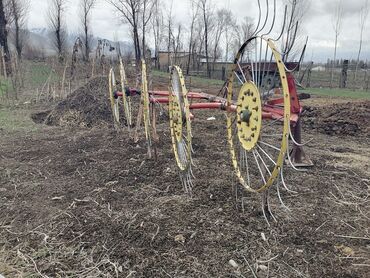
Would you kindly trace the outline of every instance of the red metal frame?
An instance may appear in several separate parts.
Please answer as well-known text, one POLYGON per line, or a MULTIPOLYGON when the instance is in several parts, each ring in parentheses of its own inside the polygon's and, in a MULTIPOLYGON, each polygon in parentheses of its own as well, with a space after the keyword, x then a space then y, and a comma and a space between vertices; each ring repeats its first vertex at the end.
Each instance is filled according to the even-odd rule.
MULTIPOLYGON (((226 99, 212 95, 204 93, 192 92, 188 92, 187 97, 191 99, 207 100, 207 102, 199 102, 190 104, 190 110, 207 109, 213 109, 226 110, 226 99)), ((287 77, 289 92, 291 100, 291 124, 297 124, 299 117, 300 112, 301 114, 301 107, 298 96, 295 82, 294 77, 291 73, 287 73, 287 77)), ((269 101, 263 105, 262 112, 262 119, 281 119, 284 114, 283 107, 284 100, 281 96, 269 101)), ((150 102, 154 103, 169 104, 169 91, 149 91, 150 97, 150 102)), ((130 97, 141 93, 140 91, 134 88, 130 88, 126 90, 126 94, 128 90, 130 97)), ((231 105, 229 112, 230 111, 236 111, 237 109, 236 105, 231 105)), ((123 93, 118 91, 119 92, 115 92, 115 97, 123 96, 123 93)), ((278 90, 275 95, 281 94, 278 90)), ((195 116, 191 115, 191 119, 195 116)))

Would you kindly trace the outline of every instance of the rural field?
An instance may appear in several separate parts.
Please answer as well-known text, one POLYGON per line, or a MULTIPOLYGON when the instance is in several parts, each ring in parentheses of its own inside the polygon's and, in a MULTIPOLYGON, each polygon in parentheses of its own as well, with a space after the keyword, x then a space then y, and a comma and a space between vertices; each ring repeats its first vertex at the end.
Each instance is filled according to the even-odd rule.
MULTIPOLYGON (((353 92, 340 97, 334 90, 312 91, 311 98, 303 100, 303 137, 305 141, 312 140, 304 148, 315 165, 306 171, 298 172, 287 167, 285 174, 287 185, 293 192, 281 191, 281 197, 288 209, 281 206, 275 189, 271 190, 271 207, 277 221, 269 220, 270 227, 262 216, 260 196, 244 192, 238 187, 229 155, 224 112, 216 110, 203 110, 194 112, 193 131, 194 188, 192 197, 184 193, 173 156, 166 104, 158 109, 157 129, 159 140, 156 159, 147 159, 144 134, 136 144, 126 128, 114 130, 108 95, 108 80, 104 77, 95 77, 60 102, 21 102, 17 105, 0 105, 0 273, 6 277, 369 277, 370 267, 370 129, 369 125, 370 111, 369 95, 353 92)), ((188 86, 211 94, 217 94, 221 84, 194 78, 188 86)), ((152 89, 167 90, 168 77, 164 73, 153 72, 152 89)))
POLYGON ((247 278, 370 278, 370 51, 369 28, 370 0, 312 0, 102 0, 0 0, 0 278, 137 278, 141 277, 206 278, 220 277, 247 278))

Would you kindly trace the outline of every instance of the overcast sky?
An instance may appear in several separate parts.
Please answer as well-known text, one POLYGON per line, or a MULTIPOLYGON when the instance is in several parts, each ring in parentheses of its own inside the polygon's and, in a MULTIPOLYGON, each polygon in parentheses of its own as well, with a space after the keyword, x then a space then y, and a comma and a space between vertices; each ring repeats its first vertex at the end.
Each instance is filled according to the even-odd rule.
MULTIPOLYGON (((304 17, 302 24, 303 29, 301 34, 309 36, 309 42, 306 59, 310 59, 324 61, 328 58, 333 56, 335 34, 332 23, 336 4, 340 0, 302 0, 309 3, 309 7, 305 10, 304 17)), ((338 43, 338 57, 343 58, 356 59, 358 50, 360 33, 359 20, 359 12, 361 8, 366 0, 342 0, 343 10, 343 18, 341 31, 338 43)), ((99 0, 92 16, 93 35, 113 40, 116 38, 123 41, 130 41, 127 26, 121 24, 113 8, 104 0, 99 0)), ((218 8, 228 8, 233 12, 236 17, 241 18, 248 16, 258 18, 257 0, 210 0, 218 8)), ((30 0, 31 4, 28 25, 29 28, 40 28, 47 27, 46 17, 49 0, 30 0)), ((175 21, 182 22, 185 26, 188 25, 190 0, 173 0, 174 14, 175 21)), ((67 23, 69 32, 78 32, 79 19, 78 6, 79 0, 68 0, 67 23)), ((370 59, 370 20, 368 18, 364 34, 364 41, 362 59, 370 59)), ((277 17, 281 22, 283 19, 283 0, 277 0, 277 4, 278 12, 277 17)), ((171 2, 162 0, 164 3, 168 4, 171 2)), ((166 13, 167 8, 164 8, 164 13, 166 13)), ((281 26, 278 22, 277 25, 281 26)))

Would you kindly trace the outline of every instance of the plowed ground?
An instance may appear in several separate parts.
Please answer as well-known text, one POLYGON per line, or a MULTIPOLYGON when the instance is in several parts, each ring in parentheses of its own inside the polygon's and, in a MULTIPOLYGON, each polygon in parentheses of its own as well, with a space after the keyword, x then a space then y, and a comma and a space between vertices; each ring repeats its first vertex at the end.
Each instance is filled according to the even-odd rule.
MULTIPOLYGON (((271 206, 278 223, 270 219, 270 227, 262 217, 260 196, 246 193, 237 188, 229 156, 223 111, 196 111, 193 125, 194 171, 195 179, 192 199, 183 192, 171 149, 169 128, 165 115, 157 122, 160 142, 157 146, 157 159, 147 159, 145 141, 142 133, 138 143, 134 143, 126 128, 118 131, 113 129, 107 111, 109 104, 103 86, 90 84, 61 104, 39 108, 22 108, 38 122, 36 131, 0 130, 0 274, 7 277, 369 277, 370 267, 370 144, 368 134, 363 131, 364 122, 368 122, 367 116, 354 132, 342 132, 342 123, 338 122, 339 132, 326 132, 315 125, 324 121, 320 116, 316 99, 305 100, 304 105, 312 107, 316 114, 304 117, 304 139, 314 138, 304 149, 316 165, 305 172, 297 172, 286 167, 286 181, 293 193, 282 191, 282 198, 290 211, 280 205, 275 189, 271 189, 271 206), (71 103, 79 96, 81 105, 71 103), (91 93, 95 98, 86 98, 85 94, 91 93), (207 121, 209 116, 214 116, 217 120, 207 121), (73 116, 63 118, 66 112, 73 116), (317 118, 309 125, 310 118, 317 118)), ((358 103, 346 103, 345 107, 356 111, 358 119, 358 103)), ((368 103, 364 103, 364 110, 368 112, 368 103)), ((336 115, 329 116, 333 124, 336 115)))

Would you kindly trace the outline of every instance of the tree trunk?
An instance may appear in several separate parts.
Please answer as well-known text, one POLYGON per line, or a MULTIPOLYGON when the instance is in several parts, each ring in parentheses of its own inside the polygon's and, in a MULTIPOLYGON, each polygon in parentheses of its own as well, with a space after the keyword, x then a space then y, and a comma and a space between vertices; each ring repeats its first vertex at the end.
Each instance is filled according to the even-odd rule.
POLYGON ((133 32, 134 38, 135 56, 136 61, 137 69, 139 64, 140 66, 141 55, 140 44, 138 32, 137 17, 136 13, 133 13, 133 17, 132 15, 133 21, 133 32))
POLYGON ((334 58, 334 61, 332 62, 331 71, 330 87, 331 88, 332 88, 334 76, 334 69, 336 61, 337 44, 338 39, 338 35, 336 35, 335 40, 334 58))
POLYGON ((354 79, 355 83, 357 79, 357 74, 359 65, 360 57, 362 49, 362 45, 363 39, 362 40, 363 34, 363 30, 361 30, 359 48, 357 56, 356 66, 355 70, 354 79))
POLYGON ((18 22, 18 20, 16 20, 15 23, 15 41, 17 54, 19 59, 21 59, 22 51, 21 41, 20 34, 20 28, 18 22))
POLYGON ((7 36, 8 34, 6 28, 7 21, 6 20, 4 10, 3 1, 1 0, 0 3, 0 44, 3 49, 4 53, 4 58, 5 62, 6 72, 10 74, 11 70, 9 63, 10 59, 10 55, 8 45, 7 36))
POLYGON ((87 15, 85 15, 84 23, 85 39, 85 62, 89 62, 90 47, 89 45, 88 28, 87 15))
POLYGON ((190 38, 188 54, 188 58, 186 72, 187 76, 189 73, 191 57, 191 51, 193 36, 194 20, 193 18, 191 25, 190 34, 190 38))
POLYGON ((155 51, 154 49, 155 55, 154 53, 155 57, 155 68, 158 69, 159 62, 158 49, 158 33, 159 27, 157 30, 156 28, 157 26, 153 24, 154 39, 154 43, 155 51))
POLYGON ((210 78, 209 57, 208 59, 208 24, 206 18, 206 8, 204 5, 203 15, 205 27, 205 49, 206 61, 207 73, 207 77, 210 78))
POLYGON ((171 37, 171 19, 169 19, 168 28, 168 37, 167 54, 167 61, 168 59, 167 70, 165 71, 169 72, 169 67, 171 63, 170 62, 170 53, 171 37))

